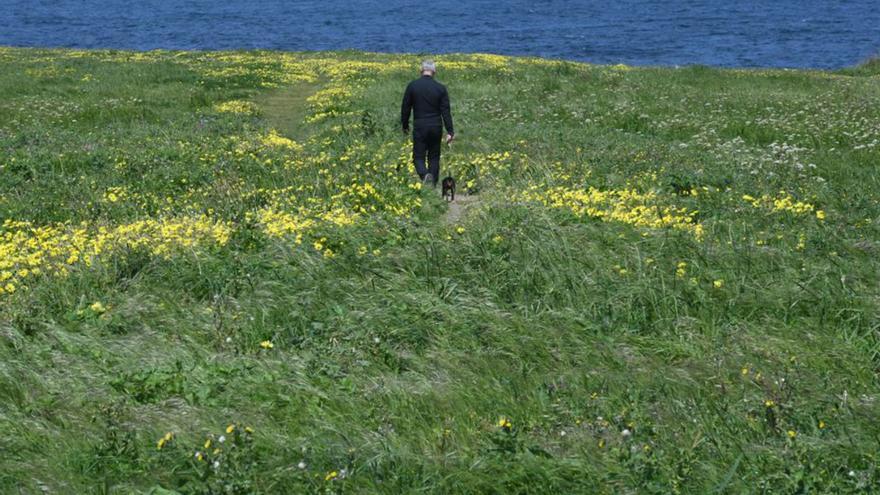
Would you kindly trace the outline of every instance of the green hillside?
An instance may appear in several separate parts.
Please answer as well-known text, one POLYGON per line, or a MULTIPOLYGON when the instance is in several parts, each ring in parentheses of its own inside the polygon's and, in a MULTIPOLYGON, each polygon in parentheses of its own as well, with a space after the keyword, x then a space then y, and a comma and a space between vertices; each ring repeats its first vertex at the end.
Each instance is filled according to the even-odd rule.
POLYGON ((73 51, 0 48, 0 493, 865 493, 880 486, 880 77, 876 63, 838 72, 606 66, 489 55, 439 55, 437 78, 449 87, 458 140, 444 151, 443 170, 457 177, 459 200, 450 206, 413 176, 408 139, 399 130, 400 98, 422 57, 363 53, 73 51))

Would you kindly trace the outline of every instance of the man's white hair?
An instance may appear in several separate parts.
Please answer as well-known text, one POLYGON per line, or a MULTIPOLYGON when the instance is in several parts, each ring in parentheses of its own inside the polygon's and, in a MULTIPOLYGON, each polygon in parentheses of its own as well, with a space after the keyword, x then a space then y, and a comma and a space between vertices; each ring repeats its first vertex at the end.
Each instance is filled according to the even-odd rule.
POLYGON ((432 73, 436 72, 436 66, 433 60, 424 60, 421 64, 421 70, 422 72, 427 71, 431 71, 432 73))

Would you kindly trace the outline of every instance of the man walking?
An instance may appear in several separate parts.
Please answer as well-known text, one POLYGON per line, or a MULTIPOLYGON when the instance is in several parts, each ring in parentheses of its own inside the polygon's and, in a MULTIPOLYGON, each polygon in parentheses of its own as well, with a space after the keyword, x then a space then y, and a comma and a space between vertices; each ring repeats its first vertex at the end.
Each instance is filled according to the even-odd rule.
POLYGON ((441 140, 444 126, 446 130, 446 144, 450 144, 454 139, 454 133, 448 93, 446 87, 435 80, 436 68, 433 61, 428 60, 421 63, 421 77, 409 83, 404 94, 401 113, 402 131, 408 134, 410 113, 413 112, 413 162, 420 179, 436 187, 440 171, 441 140), (426 154, 428 164, 426 168, 426 154))

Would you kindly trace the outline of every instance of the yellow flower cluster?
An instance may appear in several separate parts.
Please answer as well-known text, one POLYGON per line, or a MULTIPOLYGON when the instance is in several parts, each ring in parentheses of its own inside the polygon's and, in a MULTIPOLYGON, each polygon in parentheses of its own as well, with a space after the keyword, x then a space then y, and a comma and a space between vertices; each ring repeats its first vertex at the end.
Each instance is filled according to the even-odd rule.
POLYGON ((205 245, 223 245, 228 242, 231 232, 229 224, 202 216, 159 219, 146 219, 116 226, 91 226, 85 223, 77 225, 60 224, 44 226, 35 226, 28 222, 5 221, 0 232, 0 294, 11 293, 28 278, 44 274, 63 276, 67 275, 71 267, 81 263, 89 267, 96 260, 121 248, 144 249, 153 255, 168 258, 183 249, 194 248, 205 245))
MULTIPOLYGON (((796 200, 791 195, 785 191, 780 191, 779 196, 775 197, 765 194, 758 198, 746 194, 741 198, 756 208, 764 209, 773 212, 787 212, 797 214, 805 214, 813 212, 815 208, 812 204, 796 200)), ((824 211, 820 215, 816 215, 821 219, 825 218, 824 211)))
POLYGON ((303 152, 303 146, 293 140, 280 135, 278 133, 275 129, 271 129, 268 134, 261 139, 262 144, 269 147, 283 148, 289 150, 297 152, 303 152))
POLYGON ((302 235, 315 225, 315 220, 308 218, 304 218, 300 215, 288 213, 271 207, 267 207, 258 211, 256 216, 258 221, 263 227, 265 233, 271 237, 283 237, 292 234, 296 235, 295 241, 297 245, 302 243, 302 235))
POLYGON ((28 68, 24 71, 26 75, 36 79, 52 79, 61 77, 75 73, 76 71, 73 67, 62 68, 58 65, 51 65, 49 66, 28 68))
POLYGON ((384 207, 386 200, 370 182, 362 183, 353 183, 348 186, 343 186, 339 188, 339 192, 335 194, 331 197, 331 204, 345 204, 357 212, 362 213, 373 212, 377 211, 377 207, 384 207))
POLYGON ((676 274, 677 278, 684 278, 687 274, 687 266, 688 266, 687 262, 682 261, 678 263, 677 262, 676 270, 676 274))
POLYGON ((342 115, 347 104, 353 96, 353 88, 347 84, 342 83, 338 83, 321 90, 310 96, 307 100, 313 113, 305 121, 312 123, 318 122, 331 117, 342 115))
POLYGON ((244 100, 232 100, 219 103, 213 106, 214 111, 221 113, 250 114, 254 114, 258 112, 258 107, 252 102, 244 100))
MULTIPOLYGON (((508 151, 479 154, 470 154, 460 158, 453 155, 448 159, 448 166, 451 174, 456 177, 458 182, 463 185, 466 190, 471 190, 484 178, 498 177, 509 171, 513 155, 508 151)), ((404 155, 407 160, 411 159, 411 154, 404 155)))
POLYGON ((398 217, 408 215, 421 206, 421 199, 416 194, 419 188, 407 188, 402 191, 411 191, 402 195, 393 187, 381 192, 369 182, 359 183, 355 182, 347 186, 339 186, 336 193, 328 199, 309 197, 305 205, 297 205, 294 211, 290 211, 295 199, 289 195, 266 193, 274 199, 269 205, 258 210, 253 217, 262 227, 265 233, 271 237, 284 237, 293 235, 295 244, 301 244, 305 235, 322 226, 345 227, 353 225, 364 215, 385 212, 398 217))
POLYGON ((171 432, 167 432, 164 436, 157 441, 157 450, 161 450, 174 439, 174 434, 171 432))
POLYGON ((693 213, 683 208, 659 205, 657 193, 651 192, 641 193, 633 189, 602 190, 592 187, 585 190, 559 186, 541 190, 540 186, 533 186, 519 195, 520 200, 538 202, 548 207, 569 210, 579 217, 587 216, 605 221, 622 223, 638 227, 655 229, 670 228, 689 232, 698 240, 703 238, 703 226, 694 220, 693 213))
MULTIPOLYGON (((323 80, 331 81, 356 80, 396 72, 413 73, 417 66, 418 58, 378 55, 375 61, 355 60, 326 53, 310 54, 265 51, 251 52, 182 52, 163 50, 153 50, 146 52, 136 52, 101 50, 54 50, 38 54, 29 54, 29 60, 35 64, 43 63, 52 64, 28 69, 34 77, 55 77, 72 73, 74 69, 57 65, 65 59, 85 59, 112 63, 135 62, 173 62, 196 72, 204 79, 249 79, 259 86, 274 87, 285 84, 304 83, 316 83, 323 80)), ((513 65, 548 65, 556 62, 539 59, 515 58, 492 54, 470 54, 465 56, 459 55, 440 55, 436 59, 442 71, 461 71, 490 70, 495 72, 508 73, 513 65)), ((0 54, 9 58, 16 58, 21 50, 6 48, 0 54)), ((230 110, 222 111, 236 111, 233 105, 230 110)))
POLYGON ((127 188, 123 187, 109 187, 105 192, 103 196, 104 201, 111 203, 115 203, 121 201, 123 201, 128 198, 128 192, 127 188))

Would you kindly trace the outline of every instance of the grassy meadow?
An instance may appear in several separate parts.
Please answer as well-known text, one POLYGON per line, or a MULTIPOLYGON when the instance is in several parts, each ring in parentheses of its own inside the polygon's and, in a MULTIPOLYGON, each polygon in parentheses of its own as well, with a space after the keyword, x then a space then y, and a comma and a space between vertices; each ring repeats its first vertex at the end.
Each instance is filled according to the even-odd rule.
POLYGON ((0 48, 0 493, 52 494, 377 493, 868 493, 880 486, 880 68, 876 62, 839 72, 607 66, 488 55, 437 56, 439 78, 450 90, 458 140, 444 152, 442 170, 456 176, 461 204, 452 208, 413 175, 408 138, 398 128, 404 84, 415 77, 420 56, 359 53, 88 51, 0 48))

